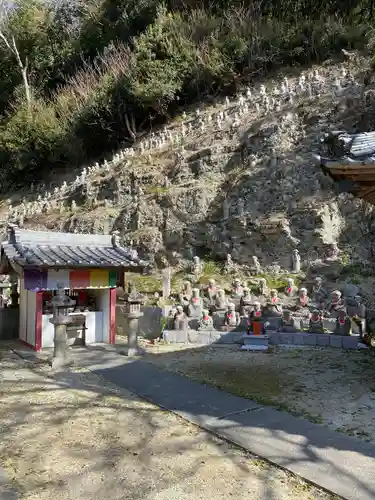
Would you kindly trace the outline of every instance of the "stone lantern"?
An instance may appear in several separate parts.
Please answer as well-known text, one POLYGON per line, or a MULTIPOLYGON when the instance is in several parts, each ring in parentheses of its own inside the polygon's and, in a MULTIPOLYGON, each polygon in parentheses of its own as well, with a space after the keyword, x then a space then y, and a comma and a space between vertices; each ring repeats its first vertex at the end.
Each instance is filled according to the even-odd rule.
POLYGON ((127 356, 135 356, 143 354, 143 350, 138 346, 139 319, 143 316, 143 312, 141 311, 141 307, 145 302, 145 297, 136 291, 134 284, 128 293, 125 294, 124 298, 125 304, 121 307, 121 311, 127 319, 128 348, 127 351, 127 356))
POLYGON ((64 287, 62 283, 57 283, 57 294, 52 299, 50 303, 52 305, 53 313, 53 317, 49 320, 54 326, 54 351, 52 361, 52 368, 59 368, 65 365, 67 361, 67 325, 73 322, 73 317, 68 314, 68 310, 75 305, 76 301, 65 295, 64 287))

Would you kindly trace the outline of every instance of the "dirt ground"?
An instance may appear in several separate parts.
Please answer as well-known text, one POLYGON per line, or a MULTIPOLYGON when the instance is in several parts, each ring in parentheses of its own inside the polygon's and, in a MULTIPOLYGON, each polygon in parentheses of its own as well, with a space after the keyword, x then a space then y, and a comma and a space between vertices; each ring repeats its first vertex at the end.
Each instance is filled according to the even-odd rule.
POLYGON ((375 443, 375 353, 369 350, 347 351, 340 349, 316 348, 276 348, 270 353, 240 351, 238 346, 223 346, 190 348, 175 346, 158 345, 147 347, 146 360, 165 369, 180 373, 188 377, 223 389, 233 393, 304 417, 314 422, 323 424, 332 429, 375 443))
POLYGON ((0 352, 0 433, 0 462, 23 500, 78 499, 186 500, 235 498, 241 500, 333 500, 333 497, 274 467, 185 422, 174 415, 161 410, 91 373, 77 368, 63 374, 52 375, 47 365, 27 362, 3 348, 0 352))

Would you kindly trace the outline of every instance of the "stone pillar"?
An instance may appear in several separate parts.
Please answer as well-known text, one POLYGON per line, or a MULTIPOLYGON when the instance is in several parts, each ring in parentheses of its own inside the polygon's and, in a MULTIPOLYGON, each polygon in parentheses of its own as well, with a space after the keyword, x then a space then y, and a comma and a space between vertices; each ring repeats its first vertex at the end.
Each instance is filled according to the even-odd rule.
POLYGON ((171 291, 171 271, 169 267, 163 271, 163 298, 167 299, 170 297, 171 291))
POLYGON ((141 310, 141 305, 143 305, 145 300, 143 296, 137 292, 134 286, 131 291, 125 295, 125 305, 121 309, 127 321, 127 328, 128 344, 127 351, 122 353, 130 357, 141 355, 144 351, 138 345, 139 319, 143 316, 143 312, 141 310))
POLYGON ((68 308, 73 306, 75 304, 75 300, 70 299, 70 297, 66 296, 63 284, 58 283, 57 295, 53 298, 51 302, 53 309, 53 317, 49 320, 54 326, 54 351, 52 361, 52 368, 56 369, 64 367, 67 363, 68 359, 67 358, 67 325, 72 322, 72 317, 68 315, 68 308))

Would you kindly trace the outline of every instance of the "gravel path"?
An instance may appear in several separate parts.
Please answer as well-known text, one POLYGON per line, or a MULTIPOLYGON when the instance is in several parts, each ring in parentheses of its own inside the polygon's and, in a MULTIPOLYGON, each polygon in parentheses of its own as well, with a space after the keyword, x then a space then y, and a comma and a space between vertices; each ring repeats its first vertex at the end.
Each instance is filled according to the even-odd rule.
POLYGON ((375 443, 375 363, 374 352, 368 350, 354 351, 346 351, 342 349, 316 348, 276 348, 269 354, 239 350, 238 346, 189 347, 157 345, 147 347, 146 360, 168 370, 183 374, 193 379, 213 385, 238 395, 254 399, 261 403, 275 406, 281 409, 325 425, 332 429, 375 443))
POLYGON ((310 486, 298 479, 263 462, 183 421, 172 414, 165 412, 106 382, 92 373, 77 369, 51 377, 49 368, 42 364, 27 363, 14 354, 3 351, 0 355, 1 396, 0 413, 0 462, 24 500, 76 499, 189 500, 208 499, 297 500, 332 500, 333 497, 310 486))

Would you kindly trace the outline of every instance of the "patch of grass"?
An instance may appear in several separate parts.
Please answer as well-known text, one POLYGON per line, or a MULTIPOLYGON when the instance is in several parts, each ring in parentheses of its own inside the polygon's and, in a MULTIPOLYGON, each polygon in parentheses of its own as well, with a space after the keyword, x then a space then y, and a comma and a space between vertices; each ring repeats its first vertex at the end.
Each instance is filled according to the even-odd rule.
POLYGON ((162 288, 162 281, 160 277, 152 275, 141 275, 137 273, 126 273, 126 282, 128 283, 130 282, 134 284, 138 292, 156 292, 156 291, 160 292, 162 288))
POLYGON ((288 278, 293 278, 295 286, 298 287, 300 286, 302 280, 301 276, 297 275, 292 276, 287 274, 277 275, 264 273, 256 276, 257 279, 264 278, 267 282, 267 286, 271 289, 275 289, 279 291, 283 290, 287 286, 287 282, 288 278))

